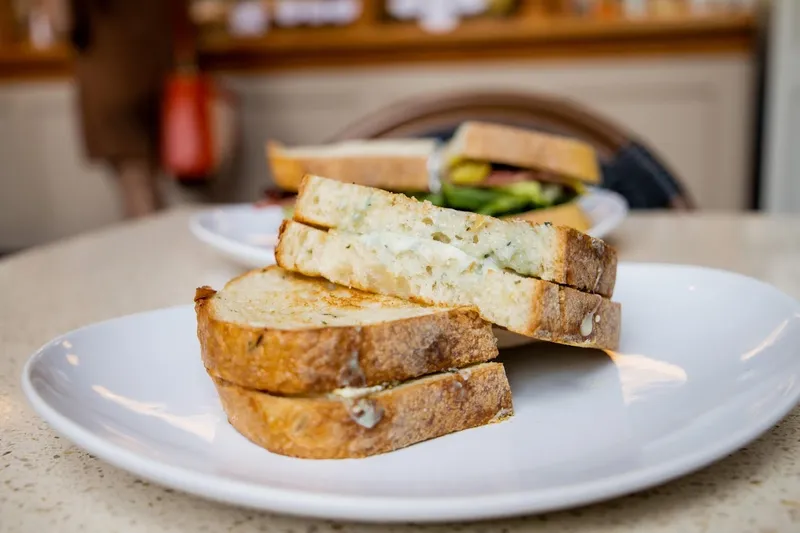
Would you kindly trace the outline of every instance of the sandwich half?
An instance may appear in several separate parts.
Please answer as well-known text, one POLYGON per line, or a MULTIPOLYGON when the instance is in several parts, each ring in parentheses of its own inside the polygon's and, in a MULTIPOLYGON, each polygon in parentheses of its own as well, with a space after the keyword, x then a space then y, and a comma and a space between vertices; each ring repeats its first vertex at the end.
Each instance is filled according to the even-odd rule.
POLYGON ((503 365, 490 362, 430 375, 409 381, 344 392, 334 391, 324 394, 293 396, 280 395, 244 388, 212 376, 224 410, 231 425, 241 434, 256 444, 272 452, 293 457, 316 459, 359 458, 392 451, 451 433, 505 420, 513 415, 512 396, 503 365))
POLYGON ((584 193, 586 185, 599 185, 601 177, 596 151, 593 146, 577 139, 511 126, 475 121, 468 121, 461 124, 444 149, 439 162, 442 189, 423 196, 434 204, 499 217, 515 215, 524 217, 526 213, 558 206, 574 205, 578 197, 584 193))
MULTIPOLYGON (((427 239, 396 235, 389 230, 361 234, 331 229, 326 231, 287 219, 282 225, 275 254, 277 264, 286 269, 307 275, 323 277, 337 284, 432 305, 457 306, 474 306, 485 320, 515 333, 542 340, 578 346, 614 350, 618 348, 621 317, 620 305, 598 294, 593 294, 501 269, 488 259, 477 259, 451 244, 431 238, 427 239)), ((519 246, 533 246, 533 243, 521 242, 519 246)))
POLYGON ((203 363, 211 375, 242 387, 280 394, 306 394, 323 393, 338 389, 369 387, 390 382, 401 382, 427 374, 489 361, 497 356, 498 351, 491 325, 483 320, 474 308, 462 307, 452 308, 428 306, 401 299, 345 288, 319 278, 311 278, 271 266, 252 271, 230 281, 219 292, 205 286, 196 290, 195 301, 198 335, 203 363))
POLYGON ((506 220, 434 206, 430 203, 372 188, 309 175, 303 179, 294 211, 294 220, 315 227, 362 234, 382 232, 389 238, 408 238, 427 239, 449 244, 473 258, 495 264, 500 268, 608 297, 612 296, 616 278, 617 256, 615 250, 600 239, 593 238, 574 229, 547 223, 537 224, 522 220, 506 220))

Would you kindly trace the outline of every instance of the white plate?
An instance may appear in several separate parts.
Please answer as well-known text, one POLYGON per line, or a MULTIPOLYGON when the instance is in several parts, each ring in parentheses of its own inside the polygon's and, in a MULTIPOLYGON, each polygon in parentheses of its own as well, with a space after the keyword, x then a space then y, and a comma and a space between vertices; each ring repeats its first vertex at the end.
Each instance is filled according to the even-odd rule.
POLYGON ((734 274, 701 268, 661 265, 621 264, 615 298, 623 304, 623 332, 618 355, 538 343, 502 355, 514 393, 515 416, 507 422, 460 432, 387 454, 361 460, 319 461, 293 459, 268 453, 240 436, 227 423, 200 360, 191 306, 144 313, 96 324, 55 339, 31 357, 24 370, 23 388, 33 407, 52 427, 94 455, 152 481, 213 499, 289 514, 361 521, 432 521, 476 519, 549 511, 610 498, 652 486, 707 465, 748 443, 785 416, 799 400, 800 386, 800 304, 766 284, 734 274))
MULTIPOLYGON (((277 238, 277 233, 283 217, 283 211, 278 207, 268 207, 258 208, 251 204, 239 204, 218 207, 202 211, 194 215, 190 221, 190 230, 195 237, 245 268, 260 268, 274 263, 274 248, 277 238)), ((592 188, 580 199, 579 203, 593 225, 586 233, 599 238, 605 238, 627 217, 628 205, 624 197, 612 191, 592 188)))

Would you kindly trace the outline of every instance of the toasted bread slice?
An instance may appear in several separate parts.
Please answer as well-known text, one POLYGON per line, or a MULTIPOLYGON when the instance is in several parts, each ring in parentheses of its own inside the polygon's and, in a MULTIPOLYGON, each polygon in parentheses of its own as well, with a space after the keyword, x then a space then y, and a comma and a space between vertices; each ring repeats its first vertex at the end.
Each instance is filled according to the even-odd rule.
MULTIPOLYGON (((592 223, 577 201, 567 203, 547 208, 538 209, 504 218, 524 220, 533 224, 549 224, 570 228, 582 233, 587 232, 592 227, 592 223)), ((600 279, 598 283, 597 292, 610 297, 616 278, 616 259, 610 260, 614 264, 609 266, 614 272, 613 279, 600 279)), ((606 244, 606 249, 614 250, 606 244)), ((612 254, 617 255, 612 250, 612 254)))
POLYGON ((316 227, 329 228, 360 234, 390 231, 399 235, 423 239, 432 239, 447 243, 475 259, 490 259, 502 268, 511 270, 524 276, 531 276, 606 296, 612 296, 616 278, 617 257, 615 250, 603 242, 570 228, 545 224, 537 224, 515 219, 502 220, 477 214, 437 207, 428 202, 421 202, 403 195, 309 175, 304 178, 293 215, 295 220, 316 227))
POLYGON ((475 306, 485 320, 514 332, 537 339, 572 345, 614 350, 618 347, 621 316, 619 304, 602 297, 537 279, 525 277, 499 269, 493 264, 476 259, 453 246, 433 240, 421 239, 390 233, 353 234, 335 230, 325 231, 287 220, 282 224, 275 255, 277 264, 284 268, 310 276, 320 276, 342 285, 430 304, 453 306, 475 306))
POLYGON ((314 279, 288 272, 274 265, 261 270, 255 270, 232 280, 219 292, 204 286, 196 291, 195 302, 202 359, 210 374, 245 387, 285 394, 323 392, 343 387, 364 387, 390 381, 403 381, 422 375, 490 360, 497 356, 498 350, 491 326, 474 309, 431 307, 395 298, 344 288, 318 278, 314 279))
POLYGON ((503 365, 498 363, 484 363, 455 371, 430 375, 387 388, 377 387, 344 395, 335 393, 309 397, 285 397, 243 388, 213 377, 223 408, 231 425, 244 436, 256 444, 274 453, 301 458, 320 459, 359 458, 392 451, 447 434, 503 420, 513 415, 512 396, 503 365))
POLYGON ((574 179, 590 184, 599 184, 601 174, 599 168, 596 151, 591 145, 573 138, 554 135, 517 127, 476 121, 466 121, 460 125, 444 150, 445 161, 451 163, 463 160, 471 160, 505 164, 526 169, 542 170, 567 179, 574 179))
POLYGON ((320 174, 336 180, 344 180, 389 190, 409 192, 426 191, 429 187, 429 159, 436 150, 436 141, 431 139, 396 139, 383 140, 345 141, 322 146, 286 147, 275 141, 268 141, 266 150, 268 162, 275 184, 283 190, 294 192, 298 190, 302 177, 306 174, 320 174))

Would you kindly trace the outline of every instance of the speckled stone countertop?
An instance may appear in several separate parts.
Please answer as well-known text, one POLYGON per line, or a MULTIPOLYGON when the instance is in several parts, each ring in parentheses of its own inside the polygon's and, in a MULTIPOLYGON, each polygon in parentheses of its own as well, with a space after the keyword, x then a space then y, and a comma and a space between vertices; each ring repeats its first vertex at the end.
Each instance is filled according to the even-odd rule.
MULTIPOLYGON (((635 495, 570 511, 525 518, 481 523, 428 526, 393 526, 340 524, 271 515, 218 504, 150 484, 90 456, 57 435, 29 409, 19 385, 22 368, 29 354, 54 336, 90 322, 143 310, 186 303, 198 285, 220 285, 240 269, 193 240, 187 229, 189 211, 180 209, 140 222, 123 225, 40 248, 0 261, 0 470, 0 532, 90 531, 151 533, 177 531, 306 533, 336 531, 517 532, 521 531, 614 533, 701 532, 800 532, 800 409, 746 448, 694 474, 635 495)), ((767 219, 754 215, 690 215, 647 214, 630 217, 609 240, 617 246, 622 260, 690 263, 728 269, 768 281, 800 299, 800 218, 767 219)))

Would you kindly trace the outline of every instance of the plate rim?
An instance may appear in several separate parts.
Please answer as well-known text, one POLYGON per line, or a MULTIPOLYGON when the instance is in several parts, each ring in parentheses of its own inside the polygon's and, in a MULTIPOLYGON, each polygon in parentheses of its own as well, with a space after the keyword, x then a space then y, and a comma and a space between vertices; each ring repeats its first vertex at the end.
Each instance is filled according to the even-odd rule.
POLYGON ((629 204, 625 197, 613 190, 597 187, 588 187, 589 193, 582 196, 578 199, 579 205, 592 195, 614 205, 614 213, 608 218, 599 222, 594 222, 591 228, 587 229, 586 233, 592 237, 602 239, 606 237, 622 223, 628 215, 630 211, 629 204))
MULTIPOLYGON (((149 481, 212 501, 299 517, 347 521, 359 523, 434 523, 496 519, 558 511, 608 500, 639 492, 681 477, 713 464, 762 436, 791 412, 800 402, 800 387, 791 395, 782 397, 765 417, 694 452, 633 471, 555 488, 517 491, 500 494, 430 498, 351 495, 340 495, 296 489, 277 488, 253 482, 227 479, 147 458, 108 442, 66 416, 61 415, 38 394, 31 380, 31 370, 47 349, 70 335, 108 323, 147 314, 191 309, 192 304, 178 304, 109 318, 79 327, 58 335, 42 345, 29 356, 23 367, 21 379, 22 390, 30 406, 51 428, 74 444, 105 462, 149 481)), ((768 282, 733 271, 697 265, 659 262, 620 262, 619 266, 638 268, 694 269, 740 278, 772 291, 800 310, 800 301, 768 282)))
MULTIPOLYGON (((275 208, 273 206, 255 207, 253 203, 228 203, 204 209, 192 214, 188 223, 190 231, 196 239, 239 263, 243 263, 253 268, 274 263, 274 247, 264 248, 246 244, 223 236, 210 230, 202 225, 200 221, 202 217, 219 210, 252 211, 275 208)), ((587 229, 586 233, 593 237, 603 239, 619 226, 626 218, 630 210, 627 200, 620 194, 612 190, 595 187, 587 187, 588 192, 577 200, 579 206, 592 196, 613 205, 613 211, 611 216, 598 222, 594 221, 591 228, 587 229)))
POLYGON ((239 203, 237 204, 225 204, 202 210, 191 215, 189 222, 190 232, 201 242, 237 261, 245 261, 249 264, 253 265, 257 264, 263 266, 274 263, 274 247, 262 248, 237 241, 223 236, 210 230, 202 225, 201 218, 217 211, 223 210, 252 211, 270 209, 276 209, 272 206, 257 208, 251 203, 239 203))

